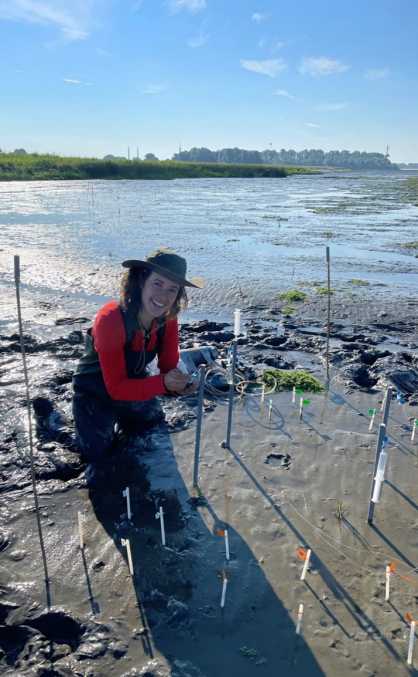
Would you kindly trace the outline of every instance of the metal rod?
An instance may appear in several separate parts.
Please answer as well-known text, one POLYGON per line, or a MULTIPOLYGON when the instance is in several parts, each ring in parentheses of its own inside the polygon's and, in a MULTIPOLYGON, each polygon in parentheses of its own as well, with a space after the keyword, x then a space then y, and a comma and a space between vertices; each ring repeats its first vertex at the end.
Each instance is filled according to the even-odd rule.
POLYGON ((203 403, 205 380, 205 365, 201 365, 199 368, 199 379, 198 402, 195 443, 194 461, 193 480, 193 487, 198 487, 199 464, 200 456, 200 449, 201 431, 203 412, 203 403))
POLYGON ((329 385, 329 356, 330 334, 330 326, 331 304, 331 298, 330 275, 330 249, 328 245, 326 248, 327 276, 327 295, 328 299, 327 308, 327 329, 326 352, 326 363, 327 381, 329 385))
POLYGON ((381 423, 379 429, 376 448, 375 464, 372 476, 372 480, 367 521, 371 525, 373 522, 374 509, 375 505, 372 501, 374 490, 376 473, 378 465, 380 455, 383 443, 386 433, 386 425, 383 423, 381 423))
POLYGON ((20 256, 14 255, 14 276, 16 292, 17 307, 20 343, 23 366, 25 384, 28 421, 29 442, 30 456, 30 465, 31 477, 36 516, 40 546, 43 564, 46 589, 47 605, 49 609, 51 605, 49 578, 42 528, 40 517, 39 503, 36 484, 34 460, 33 437, 31 410, 31 403, 29 389, 29 383, 25 349, 23 335, 23 329, 20 296, 20 256))
POLYGON ((392 388, 389 386, 387 389, 385 398, 384 403, 383 416, 382 420, 385 425, 387 426, 388 419, 389 417, 389 413, 392 396, 392 388))
POLYGON ((236 359, 237 357, 237 345, 236 341, 233 341, 232 346, 232 361, 231 374, 229 394, 228 413, 227 428, 227 434, 226 438, 225 447, 229 449, 230 447, 230 441, 232 424, 233 404, 234 400, 235 382, 236 359))

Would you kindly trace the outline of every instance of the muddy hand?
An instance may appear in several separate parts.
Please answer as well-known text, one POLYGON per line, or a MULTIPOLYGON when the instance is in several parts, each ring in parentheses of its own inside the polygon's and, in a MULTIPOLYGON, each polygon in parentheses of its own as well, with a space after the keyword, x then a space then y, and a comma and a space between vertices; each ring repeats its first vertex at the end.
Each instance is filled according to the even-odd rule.
POLYGON ((171 392, 179 393, 183 393, 189 381, 189 375, 182 373, 179 369, 175 368, 167 373, 164 377, 164 383, 167 390, 171 392))

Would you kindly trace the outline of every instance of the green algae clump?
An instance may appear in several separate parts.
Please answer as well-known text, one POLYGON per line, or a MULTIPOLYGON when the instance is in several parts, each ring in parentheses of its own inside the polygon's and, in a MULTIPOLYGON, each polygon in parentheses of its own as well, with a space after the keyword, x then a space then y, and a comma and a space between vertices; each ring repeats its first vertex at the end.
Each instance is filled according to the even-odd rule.
POLYGON ((294 386, 304 392, 321 392, 325 389, 321 382, 308 372, 303 370, 283 370, 271 368, 263 371, 263 380, 266 384, 271 386, 275 381, 276 385, 276 391, 292 390, 294 386))

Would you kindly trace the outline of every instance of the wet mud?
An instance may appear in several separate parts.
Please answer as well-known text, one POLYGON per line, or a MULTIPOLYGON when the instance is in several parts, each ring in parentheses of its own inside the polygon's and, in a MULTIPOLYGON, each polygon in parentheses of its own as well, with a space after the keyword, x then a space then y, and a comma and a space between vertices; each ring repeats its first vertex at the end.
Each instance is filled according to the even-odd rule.
MULTIPOLYGON (((85 310, 44 323, 36 313, 25 325, 25 342, 30 378, 35 444, 35 470, 49 573, 45 582, 34 511, 30 470, 27 416, 19 338, 12 322, 3 324, 0 339, 1 426, 0 437, 0 663, 2 674, 43 677, 63 675, 169 677, 253 677, 257 675, 415 675, 405 664, 409 627, 404 613, 417 614, 416 542, 418 498, 415 479, 418 449, 411 440, 411 423, 418 414, 418 370, 416 322, 407 301, 377 307, 364 303, 362 321, 357 306, 344 299, 334 304, 330 340, 330 389, 312 395, 301 421, 290 392, 273 393, 270 418, 256 391, 235 398, 230 449, 223 448, 227 415, 227 382, 221 371, 211 377, 218 390, 205 392, 198 492, 192 486, 197 397, 158 399, 148 426, 119 435, 105 473, 92 482, 75 446, 71 412, 71 378, 90 319, 85 310), (390 458, 387 479, 373 528, 366 521, 378 421, 369 432, 371 406, 379 410, 386 385, 395 386, 388 428, 390 458), (384 602, 384 571, 390 561, 398 567, 390 602, 384 602), (305 582, 300 581, 302 564, 297 551, 310 547, 313 555, 305 582), (167 546, 162 546, 160 521, 155 515, 163 507, 167 546), (295 632, 299 603, 305 604, 301 635, 295 632), (130 520, 122 491, 129 486, 132 515, 130 520), (78 512, 82 515, 84 548, 79 545, 78 512), (134 575, 129 572, 127 540, 130 545, 134 575), (221 609, 221 594, 226 579, 225 605, 221 609), (226 557, 225 530, 229 539, 230 558, 226 557)), ((267 366, 283 369, 305 368, 325 383, 325 303, 323 299, 299 309, 292 318, 282 320, 279 304, 243 309, 244 331, 238 342, 238 373, 242 380, 256 379, 267 366)), ((226 369, 232 326, 203 319, 181 325, 181 347, 211 346, 219 352, 218 363, 226 369)))

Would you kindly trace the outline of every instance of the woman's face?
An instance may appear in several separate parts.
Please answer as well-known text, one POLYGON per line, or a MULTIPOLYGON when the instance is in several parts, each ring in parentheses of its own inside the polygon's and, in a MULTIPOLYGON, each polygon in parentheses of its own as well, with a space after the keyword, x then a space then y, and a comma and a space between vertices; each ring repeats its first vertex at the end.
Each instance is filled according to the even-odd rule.
POLYGON ((142 307, 141 312, 146 314, 149 319, 159 317, 167 313, 172 307, 176 299, 181 286, 160 274, 152 271, 146 280, 141 295, 142 307))

